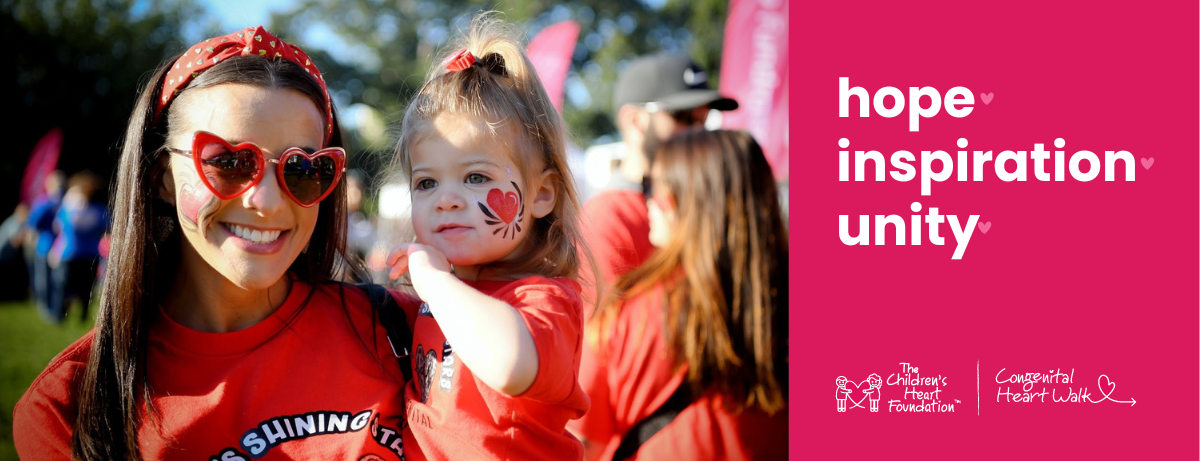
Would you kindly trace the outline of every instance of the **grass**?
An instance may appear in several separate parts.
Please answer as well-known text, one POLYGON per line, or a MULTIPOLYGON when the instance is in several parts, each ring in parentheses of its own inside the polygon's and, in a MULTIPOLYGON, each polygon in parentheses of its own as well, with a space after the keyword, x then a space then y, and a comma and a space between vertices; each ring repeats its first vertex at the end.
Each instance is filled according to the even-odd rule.
MULTIPOLYGON (((42 320, 30 301, 0 303, 0 461, 17 460, 12 434, 12 417, 14 405, 36 377, 57 354, 92 328, 93 321, 90 317, 86 322, 79 319, 78 303, 68 314, 68 319, 59 325, 51 325, 42 320)), ((94 307, 88 314, 95 314, 94 307)))

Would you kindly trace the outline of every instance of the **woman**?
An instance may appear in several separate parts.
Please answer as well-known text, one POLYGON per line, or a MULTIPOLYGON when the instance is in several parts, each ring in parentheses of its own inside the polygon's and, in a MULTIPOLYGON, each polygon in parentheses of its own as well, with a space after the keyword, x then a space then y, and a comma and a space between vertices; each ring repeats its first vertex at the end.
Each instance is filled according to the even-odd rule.
POLYGON ((571 427, 586 440, 591 459, 785 459, 787 455, 786 375, 787 289, 787 236, 781 220, 774 178, 759 146, 747 133, 736 131, 690 131, 670 139, 659 150, 650 171, 649 204, 650 240, 658 249, 646 263, 615 281, 615 296, 604 302, 590 321, 580 380, 592 403, 590 411, 571 427))
POLYGON ((345 156, 329 96, 319 71, 302 51, 258 27, 199 42, 158 70, 140 95, 125 137, 113 198, 112 249, 95 330, 64 350, 40 375, 15 408, 14 437, 18 453, 25 459, 374 459, 396 460, 403 456, 397 435, 403 413, 401 372, 364 292, 333 282, 345 259, 346 198, 341 179, 345 156))

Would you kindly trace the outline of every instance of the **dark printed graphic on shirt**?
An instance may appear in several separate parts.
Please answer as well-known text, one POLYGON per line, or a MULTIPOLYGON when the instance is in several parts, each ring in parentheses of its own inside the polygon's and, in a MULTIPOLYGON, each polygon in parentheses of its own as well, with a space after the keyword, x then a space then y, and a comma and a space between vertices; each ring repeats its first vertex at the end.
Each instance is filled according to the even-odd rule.
POLYGON ((453 351, 449 342, 445 341, 443 345, 441 371, 439 382, 439 386, 442 390, 447 392, 451 390, 452 382, 454 376, 456 359, 453 355, 453 351))
POLYGON ((371 438, 377 443, 395 454, 401 461, 405 460, 398 430, 377 424, 379 415, 372 410, 368 409, 357 413, 330 411, 318 411, 301 414, 275 417, 263 421, 243 434, 238 443, 238 448, 228 447, 210 457, 208 461, 246 461, 263 457, 272 449, 286 442, 330 434, 337 434, 360 431, 371 424, 371 438))
POLYGON ((421 403, 428 404, 429 400, 429 396, 438 363, 435 350, 431 350, 425 351, 423 345, 418 345, 416 353, 415 362, 418 390, 420 394, 421 403))

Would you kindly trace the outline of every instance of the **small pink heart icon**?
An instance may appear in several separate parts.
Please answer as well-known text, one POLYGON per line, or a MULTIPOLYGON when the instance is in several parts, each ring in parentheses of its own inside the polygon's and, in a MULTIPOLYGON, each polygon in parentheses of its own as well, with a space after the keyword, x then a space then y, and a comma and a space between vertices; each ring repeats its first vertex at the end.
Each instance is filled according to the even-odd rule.
POLYGON ((1148 170, 1149 169, 1153 166, 1154 162, 1155 161, 1153 157, 1149 158, 1150 159, 1144 158, 1140 159, 1141 164, 1144 168, 1148 170))
POLYGON ((991 93, 981 93, 980 96, 985 105, 989 105, 995 94, 991 93))
POLYGON ((977 225, 978 229, 985 234, 989 231, 992 225, 991 221, 977 225))

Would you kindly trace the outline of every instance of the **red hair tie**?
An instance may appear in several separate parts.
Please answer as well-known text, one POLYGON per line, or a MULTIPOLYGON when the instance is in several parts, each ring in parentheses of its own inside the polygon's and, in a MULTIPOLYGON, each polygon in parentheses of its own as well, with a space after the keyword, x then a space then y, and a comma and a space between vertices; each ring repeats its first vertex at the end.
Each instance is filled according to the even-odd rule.
POLYGON ((286 43, 259 26, 255 28, 249 28, 224 36, 207 39, 192 46, 173 64, 163 81, 162 92, 156 102, 155 119, 159 118, 165 108, 184 86, 201 73, 227 59, 238 56, 260 56, 267 59, 285 59, 298 65, 312 75, 324 93, 326 118, 325 143, 329 143, 332 136, 332 103, 326 84, 319 70, 311 61, 306 53, 296 46, 286 43))
POLYGON ((464 48, 459 50, 443 61, 442 65, 452 73, 464 70, 470 67, 476 62, 476 58, 469 52, 467 48, 464 48))

